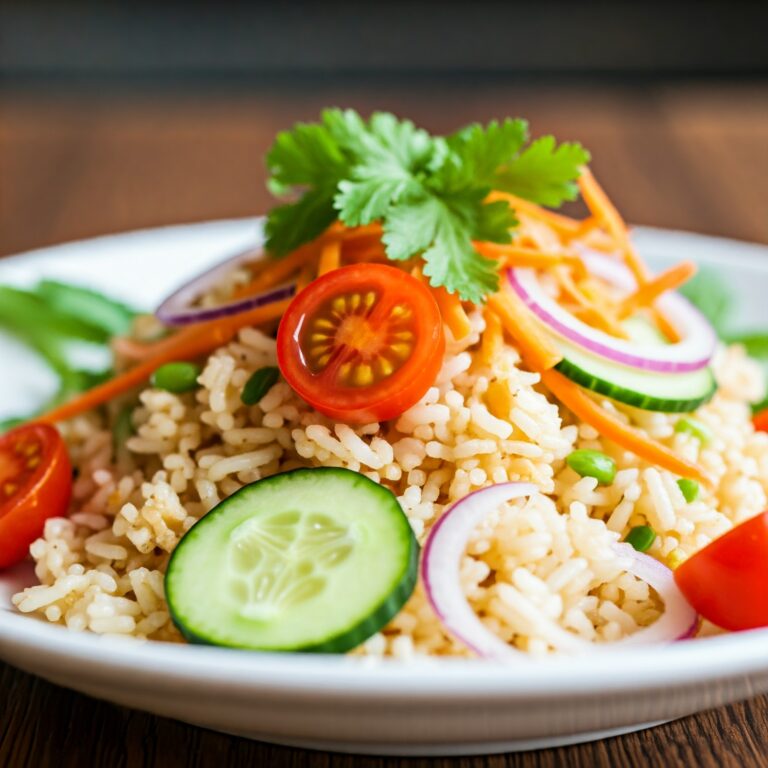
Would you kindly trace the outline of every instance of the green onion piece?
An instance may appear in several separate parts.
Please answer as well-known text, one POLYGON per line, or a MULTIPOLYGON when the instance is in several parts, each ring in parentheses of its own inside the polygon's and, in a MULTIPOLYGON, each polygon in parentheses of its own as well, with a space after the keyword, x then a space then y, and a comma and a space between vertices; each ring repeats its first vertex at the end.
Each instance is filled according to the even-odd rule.
POLYGON ((37 285, 36 292, 45 301, 47 305, 60 312, 77 318, 103 331, 109 336, 123 335, 129 331, 135 314, 134 310, 91 289, 71 285, 52 280, 43 280, 37 285))
POLYGON ((197 379, 201 372, 199 366, 188 362, 173 362, 160 366, 151 377, 151 382, 154 387, 175 393, 182 393, 198 388, 197 379))
POLYGON ((27 420, 23 417, 10 417, 0 421, 0 435, 5 434, 5 433, 22 424, 27 420))
POLYGON ((613 483, 616 473, 616 465, 613 459, 601 452, 592 450, 576 450, 567 457, 566 462, 573 470, 582 477, 590 476, 597 479, 600 485, 609 485, 613 483))
POLYGON ((713 435, 710 429, 704 424, 698 420, 691 417, 683 417, 675 423, 674 431, 680 433, 686 433, 695 437, 704 445, 708 444, 711 440, 713 435))
POLYGON ((624 541, 630 544, 636 550, 640 552, 646 552, 652 545, 656 538, 656 533, 649 525, 642 525, 631 528, 624 541))
POLYGON ((124 405, 119 411, 116 416, 112 428, 113 450, 114 459, 119 468, 125 466, 128 456, 126 445, 127 440, 135 433, 133 422, 134 405, 124 405))
POLYGON ((279 377, 280 373, 278 368, 273 366, 266 366, 254 372, 244 386, 241 396, 242 402, 247 405, 253 405, 260 401, 277 381, 279 377))
POLYGON ((695 480, 687 478, 681 478, 677 480, 677 484, 687 503, 691 503, 697 499, 700 491, 700 484, 695 480))

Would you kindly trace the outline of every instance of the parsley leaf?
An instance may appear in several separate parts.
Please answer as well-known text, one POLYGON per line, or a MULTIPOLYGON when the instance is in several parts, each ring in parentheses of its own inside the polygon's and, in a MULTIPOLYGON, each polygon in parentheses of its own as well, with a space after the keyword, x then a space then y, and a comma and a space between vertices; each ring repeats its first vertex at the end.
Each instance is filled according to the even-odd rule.
POLYGON ((267 157, 270 190, 280 196, 298 193, 300 199, 275 207, 267 217, 267 248, 278 257, 319 236, 337 217, 349 228, 381 221, 385 249, 390 260, 404 260, 421 254, 431 284, 459 294, 462 299, 480 303, 488 292, 498 290, 497 262, 479 255, 472 241, 509 242, 517 220, 507 201, 487 202, 488 193, 495 187, 551 206, 574 197, 579 169, 588 159, 588 153, 575 143, 556 146, 552 137, 544 137, 524 148, 528 139, 528 123, 519 119, 471 125, 447 137, 433 137, 410 122, 386 113, 374 113, 367 121, 353 110, 327 109, 317 124, 299 124, 291 131, 279 133, 267 157))
POLYGON ((558 207, 564 202, 576 199, 579 191, 576 182, 580 167, 588 163, 591 155, 580 145, 575 143, 563 143, 556 147, 554 136, 544 136, 531 143, 523 152, 496 175, 494 183, 495 188, 543 205, 558 207))

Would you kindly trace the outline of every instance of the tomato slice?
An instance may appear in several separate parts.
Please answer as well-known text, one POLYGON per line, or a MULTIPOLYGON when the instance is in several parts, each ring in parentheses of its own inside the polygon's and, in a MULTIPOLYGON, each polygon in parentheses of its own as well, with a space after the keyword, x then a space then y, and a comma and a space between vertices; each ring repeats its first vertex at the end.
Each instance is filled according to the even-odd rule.
POLYGON ((757 431, 761 431, 768 432, 768 408, 767 408, 760 411, 753 416, 753 423, 754 427, 757 431))
POLYGON ((30 544, 42 534, 45 520, 66 513, 72 492, 72 470, 64 442, 55 428, 43 424, 30 424, 16 429, 0 437, 0 568, 6 568, 26 558, 30 544))
POLYGON ((742 523, 712 542, 680 565, 674 572, 675 581, 692 606, 705 618, 720 627, 734 631, 768 626, 768 510, 742 523))
POLYGON ((393 418, 415 404, 434 382, 441 365, 445 346, 441 316, 435 299, 424 284, 404 271, 386 265, 363 263, 340 268, 317 279, 295 297, 281 321, 277 339, 278 360, 281 372, 297 393, 317 410, 332 418, 351 423, 365 423, 393 418))

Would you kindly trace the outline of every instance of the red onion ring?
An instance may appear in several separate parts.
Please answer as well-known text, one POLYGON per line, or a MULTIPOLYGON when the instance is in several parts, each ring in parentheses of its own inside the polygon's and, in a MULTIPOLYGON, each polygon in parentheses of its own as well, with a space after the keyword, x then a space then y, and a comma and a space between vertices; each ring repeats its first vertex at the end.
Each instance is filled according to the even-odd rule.
POLYGON ((196 307, 190 306, 209 289, 220 281, 235 268, 243 263, 251 261, 260 256, 262 252, 260 248, 251 248, 225 260, 186 283, 165 299, 156 310, 155 315, 164 325, 175 326, 193 324, 222 317, 234 315, 252 309, 291 298, 296 293, 296 286, 292 284, 280 286, 256 295, 244 297, 215 307, 196 307))
MULTIPOLYGON (((428 601, 445 629, 479 657, 517 661, 530 660, 528 655, 512 647, 490 631, 477 616, 467 600, 460 581, 460 564, 469 538, 475 528, 502 503, 538 492, 537 486, 529 483, 510 482, 490 486, 470 494, 451 506, 434 525, 424 546, 421 565, 421 576, 428 601)), ((637 552, 629 544, 615 543, 613 547, 616 555, 629 560, 627 571, 652 586, 664 601, 665 611, 656 622, 615 643, 599 644, 579 638, 550 620, 545 628, 547 641, 559 650, 579 654, 593 653, 608 648, 668 642, 692 637, 698 628, 698 615, 685 599, 676 584, 671 570, 651 557, 637 552)))
POLYGON ((488 658, 519 658, 523 655, 491 632, 484 626, 467 601, 462 589, 459 575, 460 563, 469 537, 476 526, 501 504, 507 501, 537 492, 537 486, 527 483, 502 483, 471 493, 450 507, 431 529, 423 550, 421 569, 421 575, 428 600, 445 629, 477 655, 488 658))
MULTIPOLYGON (((623 365, 645 370, 672 373, 696 371, 708 365, 715 350, 717 338, 711 326, 704 316, 677 292, 667 292, 656 301, 658 305, 681 335, 682 341, 672 344, 644 344, 615 338, 582 322, 564 309, 541 289, 535 269, 510 268, 507 273, 509 284, 531 310, 549 327, 558 334, 592 353, 623 365)), ((609 257, 591 252, 582 255, 589 272, 630 293, 636 286, 636 282, 630 271, 622 264, 609 257)))
POLYGON ((627 572, 647 583, 657 592, 664 602, 664 613, 651 625, 643 628, 614 644, 619 646, 652 644, 692 638, 698 630, 699 617, 696 611, 690 604, 676 584, 673 571, 652 557, 637 551, 628 543, 614 543, 613 548, 617 555, 630 558, 631 562, 627 572))

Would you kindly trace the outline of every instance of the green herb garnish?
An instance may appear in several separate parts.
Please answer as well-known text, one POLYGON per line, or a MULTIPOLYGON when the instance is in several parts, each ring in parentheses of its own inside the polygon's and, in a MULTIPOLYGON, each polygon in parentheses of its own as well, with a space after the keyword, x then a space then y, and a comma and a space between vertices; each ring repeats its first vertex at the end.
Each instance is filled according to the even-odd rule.
POLYGON ((274 366, 266 366, 254 372, 249 378, 245 385, 241 394, 241 399, 244 404, 249 405, 253 405, 259 402, 267 393, 278 380, 280 373, 279 369, 274 366))
POLYGON ((471 125, 447 137, 432 136, 412 123, 387 113, 374 113, 367 121, 352 110, 329 109, 323 112, 319 123, 298 124, 290 131, 279 133, 267 157, 270 190, 281 196, 301 190, 299 200, 276 207, 269 214, 266 226, 268 251, 279 257, 316 238, 337 218, 350 228, 380 220, 384 231, 383 242, 390 260, 405 260, 420 254, 431 284, 459 294, 462 299, 478 303, 499 286, 498 263, 477 253, 472 240, 508 243, 517 220, 507 201, 487 201, 491 189, 510 193, 551 207, 576 198, 579 169, 589 161, 589 153, 577 143, 556 144, 550 135, 528 144, 528 122, 518 119, 471 125))

